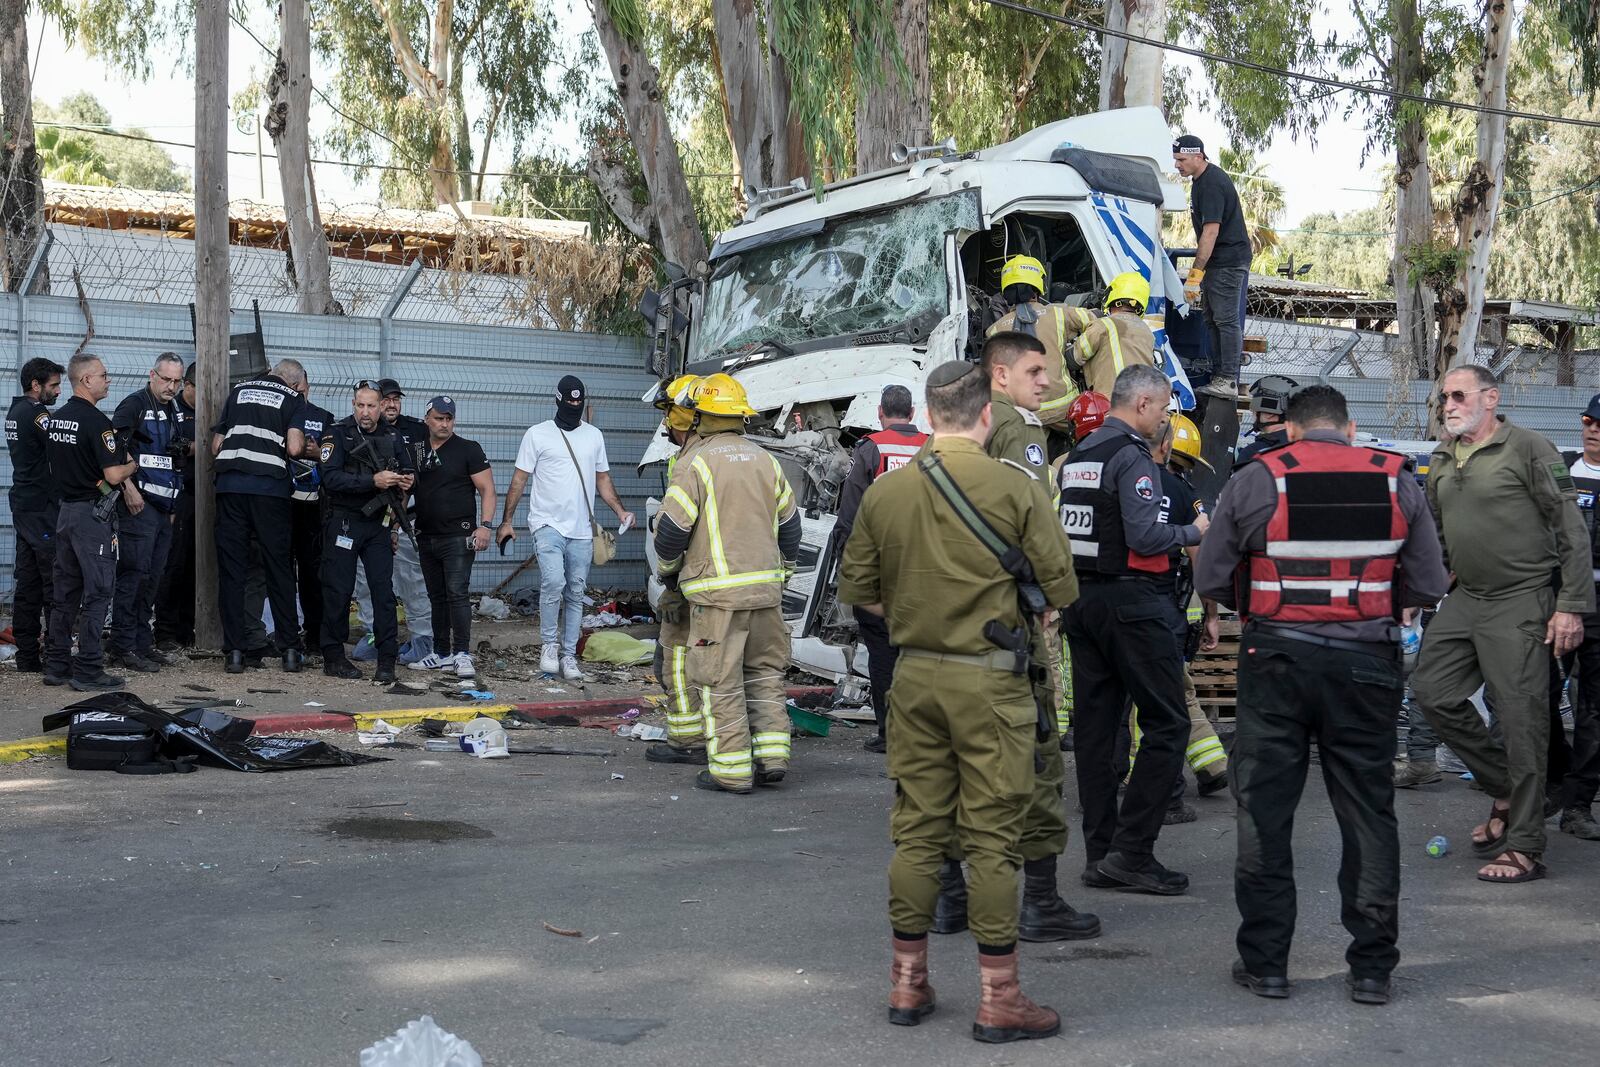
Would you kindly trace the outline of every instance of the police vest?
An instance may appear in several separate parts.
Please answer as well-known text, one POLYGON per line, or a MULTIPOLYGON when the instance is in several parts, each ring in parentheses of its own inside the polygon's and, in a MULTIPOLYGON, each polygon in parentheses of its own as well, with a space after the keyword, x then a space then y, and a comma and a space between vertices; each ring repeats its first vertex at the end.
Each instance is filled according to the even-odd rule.
POLYGON ((1060 517, 1071 544, 1075 569, 1079 572, 1108 577, 1166 575, 1171 569, 1171 561, 1166 553, 1156 556, 1138 555, 1128 548, 1124 534, 1118 486, 1106 483, 1102 477, 1104 467, 1126 447, 1144 447, 1139 439, 1128 433, 1105 434, 1100 441, 1091 443, 1094 434, 1068 456, 1060 475, 1060 517))
POLYGON ((158 407, 146 389, 138 427, 148 439, 137 438, 128 442, 130 452, 134 453, 138 466, 135 480, 137 488, 156 509, 163 512, 173 512, 183 484, 183 460, 174 458, 167 453, 171 443, 179 439, 184 416, 174 401, 158 407))
POLYGON ((1277 487, 1277 501, 1267 526, 1263 552, 1252 552, 1241 565, 1239 580, 1249 584, 1238 596, 1241 618, 1293 623, 1350 622, 1398 618, 1397 557, 1409 530, 1397 496, 1397 480, 1402 474, 1405 458, 1396 454, 1330 442, 1305 440, 1264 453, 1257 458, 1271 473, 1277 487))
POLYGON ((928 439, 928 434, 908 433, 886 429, 867 435, 867 439, 875 443, 879 453, 878 465, 873 474, 874 479, 889 471, 905 466, 921 449, 928 439))
MULTIPOLYGON (((331 455, 335 436, 343 452, 340 469, 346 473, 356 475, 371 475, 377 469, 385 469, 401 455, 406 446, 404 441, 387 426, 381 424, 371 433, 364 432, 352 421, 342 421, 333 427, 321 450, 325 457, 331 455), (369 440, 372 446, 370 452, 361 447, 369 440), (359 448, 362 455, 355 454, 359 448)), ((335 510, 360 512, 380 491, 374 487, 355 493, 337 491, 330 485, 323 485, 330 508, 335 510)), ((381 512, 375 519, 382 519, 381 512)))
MULTIPOLYGON (((302 502, 317 502, 321 496, 321 470, 316 458, 308 460, 294 458, 290 463, 292 489, 291 498, 302 502)), ((302 430, 308 438, 325 439, 332 430, 334 421, 331 413, 307 403, 307 410, 302 425, 302 430)))
POLYGON ((1600 496, 1600 473, 1592 473, 1590 468, 1582 462, 1581 454, 1570 466, 1571 477, 1577 492, 1577 503, 1590 537, 1592 564, 1595 581, 1600 586, 1600 538, 1597 534, 1596 524, 1597 516, 1597 500, 1600 496))
POLYGON ((275 378, 263 377, 246 381, 233 388, 227 409, 232 421, 223 438, 213 466, 217 474, 233 473, 270 478, 288 479, 287 433, 295 424, 286 412, 300 399, 297 391, 275 378))

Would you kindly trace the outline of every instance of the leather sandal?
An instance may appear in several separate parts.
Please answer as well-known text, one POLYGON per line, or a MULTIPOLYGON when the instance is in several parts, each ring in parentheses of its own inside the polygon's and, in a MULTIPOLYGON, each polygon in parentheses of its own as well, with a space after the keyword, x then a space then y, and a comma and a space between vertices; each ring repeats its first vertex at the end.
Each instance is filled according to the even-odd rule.
POLYGON ((1487 837, 1485 841, 1472 840, 1473 853, 1480 858, 1487 859, 1500 855, 1505 851, 1505 844, 1509 831, 1509 806, 1503 807, 1492 804, 1490 814, 1483 825, 1485 834, 1489 834, 1490 825, 1495 821, 1501 822, 1502 830, 1499 835, 1487 837))
POLYGON ((1520 873, 1510 877, 1502 877, 1484 874, 1481 869, 1477 874, 1478 879, 1486 882, 1511 884, 1543 879, 1547 873, 1547 869, 1543 862, 1508 849, 1495 857, 1485 866, 1515 867, 1520 873))

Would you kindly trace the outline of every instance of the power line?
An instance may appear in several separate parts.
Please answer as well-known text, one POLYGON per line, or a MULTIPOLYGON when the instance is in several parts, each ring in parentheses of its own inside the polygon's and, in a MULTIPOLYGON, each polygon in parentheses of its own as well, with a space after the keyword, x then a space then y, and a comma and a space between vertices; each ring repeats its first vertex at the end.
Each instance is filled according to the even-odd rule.
POLYGON ((1234 66, 1280 77, 1322 86, 1461 111, 1490 114, 1513 118, 1600 129, 1600 120, 1585 119, 1499 108, 1350 82, 1319 75, 1303 73, 1150 38, 1059 14, 1041 10, 1010 0, 982 0, 993 6, 1045 19, 1088 32, 1116 38, 1229 66, 1234 66))

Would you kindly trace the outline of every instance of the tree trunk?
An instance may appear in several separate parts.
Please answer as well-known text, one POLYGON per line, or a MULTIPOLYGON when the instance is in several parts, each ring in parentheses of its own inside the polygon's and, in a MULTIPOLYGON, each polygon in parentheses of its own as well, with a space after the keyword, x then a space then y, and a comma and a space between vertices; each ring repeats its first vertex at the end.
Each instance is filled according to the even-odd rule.
MULTIPOLYGON (((1430 373, 1431 333, 1434 290, 1424 279, 1411 280, 1413 249, 1431 245, 1434 240, 1430 166, 1424 116, 1420 106, 1397 102, 1396 143, 1396 231, 1391 267, 1396 296, 1400 358, 1408 360, 1409 376, 1427 380, 1430 373)), ((1394 18, 1390 71, 1392 88, 1404 92, 1421 93, 1423 76, 1420 32, 1417 23, 1417 0, 1395 0, 1391 8, 1394 18)))
MULTIPOLYGON (((1454 366, 1475 362, 1495 220, 1503 186, 1507 120, 1504 115, 1478 113, 1476 157, 1461 184, 1452 210, 1457 230, 1456 247, 1462 258, 1453 292, 1440 294, 1439 345, 1434 364, 1439 375, 1454 366)), ((1488 0, 1485 18, 1484 49, 1475 76, 1479 90, 1479 104, 1505 109, 1513 20, 1513 0, 1488 0)))
POLYGON ((624 37, 607 8, 608 0, 593 0, 592 9, 597 32, 608 60, 633 147, 639 160, 649 197, 647 206, 633 203, 625 182, 599 181, 596 156, 591 156, 590 171, 613 210, 626 224, 631 218, 648 227, 649 240, 667 260, 691 271, 706 258, 707 250, 687 183, 678 146, 673 139, 658 72, 640 44, 624 37))
POLYGON ((778 169, 780 131, 771 108, 771 71, 760 18, 753 0, 712 0, 712 11, 732 145, 742 179, 741 195, 748 202, 756 190, 776 186, 788 180, 778 169))
POLYGON ((893 23, 903 56, 910 79, 902 79, 896 70, 891 41, 879 52, 879 76, 876 80, 864 79, 858 87, 855 114, 857 148, 856 169, 860 175, 891 166, 890 150, 900 140, 912 146, 929 144, 932 140, 928 0, 894 0, 893 23))
MULTIPOLYGON (((0 291, 18 292, 44 233, 44 199, 33 127, 31 72, 26 19, 28 0, 0 0, 0 291)), ((48 272, 43 269, 35 283, 35 292, 48 289, 48 272)))
MULTIPOLYGON (((772 44, 773 38, 769 32, 767 39, 769 72, 768 85, 768 108, 778 135, 774 142, 774 169, 779 185, 799 177, 811 182, 813 173, 805 135, 798 118, 793 114, 791 105, 792 85, 787 63, 772 44)), ((772 1, 766 0, 766 16, 769 27, 772 19, 772 1)))
POLYGON ((267 87, 272 101, 265 125, 276 149, 286 215, 290 257, 298 290, 298 308, 304 314, 338 314, 331 290, 329 252, 314 188, 309 157, 309 112, 311 93, 309 24, 306 15, 306 0, 281 0, 281 40, 278 62, 267 87))
MULTIPOLYGON (((197 369, 197 425, 203 429, 215 425, 226 399, 229 381, 229 301, 230 297, 227 138, 229 125, 228 62, 229 0, 196 0, 195 65, 196 147, 195 170, 195 334, 197 369)), ((203 648, 220 648, 222 639, 218 598, 217 559, 214 540, 215 504, 209 434, 202 431, 197 440, 195 550, 196 644, 203 648)))
MULTIPOLYGON (((1161 106, 1163 101, 1163 54, 1161 49, 1107 35, 1104 40, 1101 59, 1099 111, 1138 106, 1161 106)), ((1126 32, 1151 39, 1165 39, 1167 26, 1167 0, 1108 0, 1106 7, 1106 25, 1108 29, 1126 32)))

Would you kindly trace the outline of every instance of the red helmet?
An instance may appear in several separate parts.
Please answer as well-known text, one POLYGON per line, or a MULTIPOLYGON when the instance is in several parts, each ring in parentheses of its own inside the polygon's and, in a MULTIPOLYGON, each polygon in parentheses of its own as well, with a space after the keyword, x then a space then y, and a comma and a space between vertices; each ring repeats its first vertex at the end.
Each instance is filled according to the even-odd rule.
POLYGON ((1067 414, 1073 425, 1076 439, 1081 441, 1101 426, 1110 410, 1110 402, 1105 395, 1096 391, 1089 391, 1081 394, 1068 406, 1067 414))

